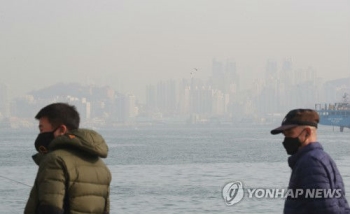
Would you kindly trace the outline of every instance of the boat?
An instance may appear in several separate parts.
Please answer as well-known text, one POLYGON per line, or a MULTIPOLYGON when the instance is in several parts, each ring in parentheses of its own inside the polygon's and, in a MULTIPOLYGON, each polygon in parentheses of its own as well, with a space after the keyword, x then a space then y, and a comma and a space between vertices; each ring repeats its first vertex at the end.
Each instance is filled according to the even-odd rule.
POLYGON ((344 128, 350 128, 350 104, 348 100, 348 95, 346 92, 343 96, 343 98, 342 102, 339 102, 331 104, 315 104, 315 109, 318 113, 320 117, 320 121, 319 124, 323 125, 340 127, 340 132, 343 132, 344 128))

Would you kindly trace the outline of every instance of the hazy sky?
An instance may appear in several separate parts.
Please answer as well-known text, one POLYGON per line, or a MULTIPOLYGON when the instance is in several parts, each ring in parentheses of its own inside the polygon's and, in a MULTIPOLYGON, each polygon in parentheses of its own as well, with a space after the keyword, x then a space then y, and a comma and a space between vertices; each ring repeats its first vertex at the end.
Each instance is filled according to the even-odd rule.
POLYGON ((291 58, 295 68, 306 68, 311 65, 323 79, 332 79, 350 76, 350 0, 172 0, 106 0, 100 1, 84 0, 70 1, 18 0, 14 1, 0 0, 0 81, 9 85, 13 95, 18 95, 34 89, 39 89, 58 82, 73 82, 107 84, 123 92, 130 92, 143 96, 143 90, 146 85, 161 80, 189 77, 194 68, 199 68, 197 76, 204 79, 208 78, 211 73, 211 65, 213 57, 222 62, 229 58, 236 62, 238 72, 242 79, 242 85, 249 86, 254 78, 262 76, 267 59, 274 59, 280 62, 285 58, 291 58))

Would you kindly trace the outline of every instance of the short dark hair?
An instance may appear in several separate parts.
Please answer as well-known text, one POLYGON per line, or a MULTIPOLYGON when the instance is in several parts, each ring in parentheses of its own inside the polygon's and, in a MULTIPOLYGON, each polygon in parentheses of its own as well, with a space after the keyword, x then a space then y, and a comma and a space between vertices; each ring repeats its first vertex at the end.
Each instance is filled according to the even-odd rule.
POLYGON ((80 118, 79 114, 77 111, 75 106, 67 104, 68 103, 53 103, 51 104, 46 106, 39 111, 35 117, 35 119, 39 119, 45 117, 47 118, 50 123, 53 127, 57 127, 60 125, 64 125, 66 126, 68 130, 72 130, 77 129, 79 128, 80 118))

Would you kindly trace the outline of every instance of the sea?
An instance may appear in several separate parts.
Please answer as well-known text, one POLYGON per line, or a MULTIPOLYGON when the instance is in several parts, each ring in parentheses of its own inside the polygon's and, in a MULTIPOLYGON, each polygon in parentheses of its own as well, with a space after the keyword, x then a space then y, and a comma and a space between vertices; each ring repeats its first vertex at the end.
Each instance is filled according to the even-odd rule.
MULTIPOLYGON (((238 124, 234 126, 217 125, 213 126, 163 126, 129 127, 97 130, 105 139, 109 147, 109 153, 105 161, 112 173, 111 194, 111 213, 244 213, 283 213, 284 198, 245 197, 238 203, 231 205, 227 205, 223 196, 223 189, 226 184, 239 181, 247 188, 283 189, 287 187, 291 171, 287 162, 288 157, 282 145, 283 135, 270 135, 270 130, 279 124, 260 125, 244 124, 238 124)), ((0 130, 0 213, 22 213, 35 178, 37 167, 32 160, 31 156, 35 153, 34 142, 39 130, 0 130)), ((348 201, 350 193, 350 130, 345 128, 343 133, 337 127, 320 126, 318 130, 318 140, 335 161, 343 178, 348 201)))

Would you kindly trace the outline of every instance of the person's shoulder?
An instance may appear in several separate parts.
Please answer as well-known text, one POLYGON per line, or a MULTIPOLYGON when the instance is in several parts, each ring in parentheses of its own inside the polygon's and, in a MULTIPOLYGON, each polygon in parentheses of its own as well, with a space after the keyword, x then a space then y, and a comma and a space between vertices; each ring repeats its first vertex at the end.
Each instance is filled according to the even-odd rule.
POLYGON ((321 165, 325 166, 330 164, 330 162, 334 162, 330 155, 325 151, 322 149, 314 149, 307 153, 303 159, 303 161, 302 161, 305 165, 306 166, 310 166, 321 165))
POLYGON ((325 158, 329 158, 330 156, 322 149, 316 149, 311 151, 310 152, 309 154, 310 158, 311 158, 319 160, 321 160, 325 158))
POLYGON ((61 168, 59 167, 63 164, 62 163, 60 156, 55 152, 48 152, 50 153, 45 154, 40 162, 39 168, 39 172, 43 170, 50 169, 50 168, 52 169, 61 168))
POLYGON ((317 149, 313 149, 306 152, 302 155, 298 162, 304 165, 308 165, 312 164, 316 161, 321 160, 325 157, 328 156, 323 150, 324 149, 315 148, 317 149))
POLYGON ((62 162, 65 158, 66 156, 70 156, 74 155, 68 150, 62 149, 59 149, 51 151, 49 153, 45 154, 43 160, 42 159, 41 164, 48 164, 58 162, 62 162))

